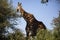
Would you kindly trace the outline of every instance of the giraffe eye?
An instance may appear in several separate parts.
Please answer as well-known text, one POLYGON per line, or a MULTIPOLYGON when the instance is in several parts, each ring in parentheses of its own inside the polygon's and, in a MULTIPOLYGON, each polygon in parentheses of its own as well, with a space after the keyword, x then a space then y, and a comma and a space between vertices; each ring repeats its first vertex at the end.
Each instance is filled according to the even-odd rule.
POLYGON ((17 13, 19 10, 20 9, 17 9, 17 13))

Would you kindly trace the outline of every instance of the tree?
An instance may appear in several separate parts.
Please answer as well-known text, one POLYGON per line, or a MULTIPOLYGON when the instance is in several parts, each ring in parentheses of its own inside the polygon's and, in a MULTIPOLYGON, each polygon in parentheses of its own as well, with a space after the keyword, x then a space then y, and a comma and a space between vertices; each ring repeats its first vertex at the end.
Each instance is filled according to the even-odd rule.
POLYGON ((15 31, 16 32, 8 34, 7 39, 8 40, 25 40, 24 34, 21 32, 20 31, 19 29, 15 30, 15 31))
POLYGON ((51 31, 45 30, 39 30, 36 36, 35 40, 54 40, 54 36, 53 36, 51 31))
MULTIPOLYGON (((14 25, 17 25, 16 20, 16 19, 21 16, 17 15, 13 7, 9 2, 9 0, 0 0, 0 40, 23 40, 24 38, 23 33, 22 33, 18 30, 16 30, 17 28, 16 29, 14 25), (13 33, 9 33, 7 29, 8 29, 10 28, 15 32, 13 33), (6 34, 7 32, 7 36, 6 34), (13 23, 12 24, 12 22, 13 22, 13 23)), ((12 0, 10 0, 10 1, 11 1, 12 0)))
MULTIPOLYGON (((11 4, 7 2, 10 0, 0 0, 0 40, 4 40, 5 39, 5 35, 4 37, 5 33, 7 33, 6 28, 11 27, 12 28, 14 24, 11 24, 10 19, 12 19, 16 18, 15 10, 13 9, 12 5, 9 5, 11 4)), ((14 21, 13 20, 13 22, 14 22, 14 21)))
POLYGON ((47 3, 49 1, 47 0, 41 0, 41 3, 47 3))
POLYGON ((56 18, 54 18, 53 23, 55 27, 54 28, 53 34, 55 38, 55 40, 60 40, 60 10, 59 12, 59 16, 56 18))

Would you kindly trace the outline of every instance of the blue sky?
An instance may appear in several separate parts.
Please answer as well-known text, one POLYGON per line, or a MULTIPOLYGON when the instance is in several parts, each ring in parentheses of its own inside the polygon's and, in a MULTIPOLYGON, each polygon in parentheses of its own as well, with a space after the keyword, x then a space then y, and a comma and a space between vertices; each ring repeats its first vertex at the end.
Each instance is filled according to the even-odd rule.
MULTIPOLYGON (((53 28, 52 24, 51 24, 53 19, 55 19, 53 18, 58 16, 58 12, 60 9, 60 4, 57 3, 56 0, 48 0, 50 1, 46 4, 42 4, 41 1, 42 0, 13 0, 13 7, 16 8, 17 6, 18 1, 19 2, 23 3, 22 4, 23 9, 29 13, 33 14, 38 21, 41 21, 46 25, 47 29, 52 29, 53 28)), ((18 22, 17 20, 18 25, 16 27, 20 29, 25 33, 26 22, 25 21, 23 18, 18 18, 18 22)))

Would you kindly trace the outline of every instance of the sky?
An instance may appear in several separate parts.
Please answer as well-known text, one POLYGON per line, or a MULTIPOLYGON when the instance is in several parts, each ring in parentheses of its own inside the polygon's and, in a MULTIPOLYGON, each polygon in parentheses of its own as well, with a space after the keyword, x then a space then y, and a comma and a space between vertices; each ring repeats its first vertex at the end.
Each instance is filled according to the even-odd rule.
MULTIPOLYGON (((13 2, 13 4, 12 4, 15 9, 17 8, 17 6, 18 2, 22 3, 22 6, 25 11, 34 15, 35 18, 39 21, 41 21, 46 25, 47 29, 51 30, 52 28, 53 30, 53 27, 51 23, 52 23, 54 18, 58 17, 58 13, 60 12, 58 12, 60 9, 60 4, 58 4, 56 0, 49 0, 48 3, 44 4, 41 3, 41 0, 12 0, 13 2)), ((18 18, 17 21, 18 25, 16 27, 22 30, 23 32, 24 33, 25 33, 26 21, 25 22, 24 18, 18 18)))

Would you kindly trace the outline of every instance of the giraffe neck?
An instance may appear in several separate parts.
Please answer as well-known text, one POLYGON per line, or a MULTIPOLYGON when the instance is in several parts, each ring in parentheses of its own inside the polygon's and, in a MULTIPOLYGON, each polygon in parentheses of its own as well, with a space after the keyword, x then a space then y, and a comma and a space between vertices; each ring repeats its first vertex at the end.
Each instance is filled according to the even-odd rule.
POLYGON ((20 8, 20 12, 23 17, 24 17, 25 14, 28 14, 24 12, 26 12, 21 6, 20 8))
POLYGON ((21 7, 20 12, 22 15, 24 19, 27 23, 33 23, 31 22, 36 21, 35 17, 31 14, 27 12, 21 7))
POLYGON ((29 20, 27 18, 29 14, 30 13, 27 13, 21 6, 20 11, 20 12, 22 16, 25 20, 25 21, 29 20))

